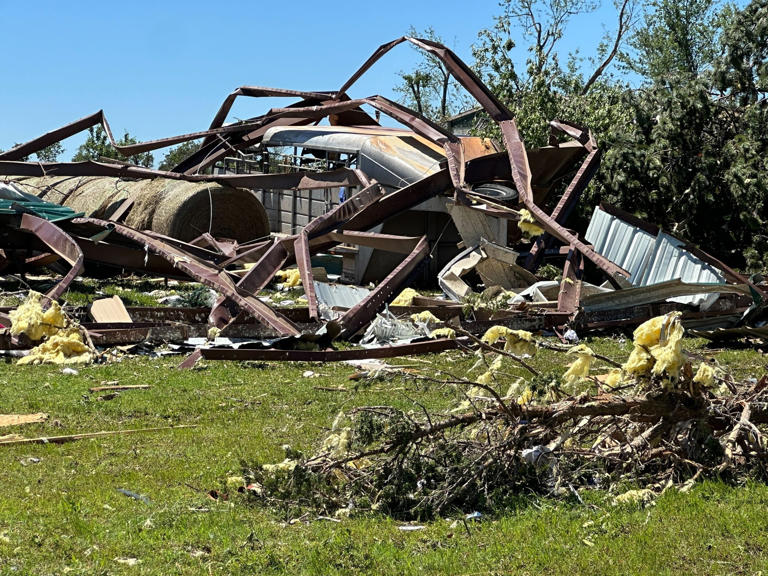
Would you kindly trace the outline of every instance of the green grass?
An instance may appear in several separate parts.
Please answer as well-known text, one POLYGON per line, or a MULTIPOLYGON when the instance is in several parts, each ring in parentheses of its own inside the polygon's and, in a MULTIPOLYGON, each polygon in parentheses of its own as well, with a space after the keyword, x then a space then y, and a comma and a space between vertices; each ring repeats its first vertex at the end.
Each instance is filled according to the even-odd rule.
MULTIPOLYGON (((308 452, 328 433, 328 426, 338 412, 358 405, 387 403, 410 409, 412 398, 437 411, 455 404, 459 394, 449 387, 415 387, 396 377, 356 389, 347 378, 355 369, 343 364, 267 364, 209 363, 203 371, 177 372, 177 358, 132 358, 120 363, 82 367, 78 376, 65 376, 56 367, 0 364, 0 413, 48 412, 48 422, 0 430, 0 434, 21 433, 28 437, 194 423, 197 428, 98 438, 59 445, 0 446, 0 574, 348 574, 352 573, 499 574, 752 574, 768 570, 768 487, 756 483, 734 488, 720 483, 703 483, 687 495, 668 490, 652 508, 612 507, 610 495, 598 492, 584 495, 587 506, 522 496, 518 507, 464 526, 457 514, 426 524, 424 531, 402 532, 398 522, 379 516, 346 519, 338 523, 309 517, 299 520, 248 503, 236 492, 226 501, 209 499, 208 490, 225 490, 226 478, 241 472, 241 464, 280 461, 283 443, 308 452), (125 391, 107 401, 87 388, 116 379, 122 384, 152 384, 151 389, 125 391), (147 496, 150 504, 122 495, 119 487, 147 496), (349 392, 320 391, 317 387, 349 387, 349 392), (134 567, 115 559, 138 558, 134 567), (320 374, 315 378, 301 377, 307 369, 320 374)), ((462 375, 472 361, 453 352, 398 361, 431 373, 439 367, 462 375)), ((751 350, 717 352, 718 360, 758 375, 765 359, 751 350)), ((600 352, 621 360, 628 354, 630 343, 602 338, 591 343, 600 352)), ((538 368, 564 370, 565 357, 542 353, 534 360, 538 368)), ((686 342, 699 349, 702 341, 686 342)))

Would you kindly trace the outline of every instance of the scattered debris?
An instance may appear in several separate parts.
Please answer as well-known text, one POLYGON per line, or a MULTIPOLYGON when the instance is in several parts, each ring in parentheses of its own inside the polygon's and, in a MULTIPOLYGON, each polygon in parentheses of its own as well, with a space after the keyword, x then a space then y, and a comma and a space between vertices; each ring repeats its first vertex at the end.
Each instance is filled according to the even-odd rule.
MULTIPOLYGON (((451 509, 476 510, 465 523, 518 488, 579 498, 578 491, 632 476, 646 486, 685 485, 703 475, 765 473, 768 453, 760 424, 768 423, 766 379, 739 382, 686 355, 682 340, 686 330, 722 342, 741 337, 766 343, 766 285, 758 279, 748 279, 701 250, 614 206, 597 206, 586 230, 572 230, 568 219, 599 166, 601 151, 591 131, 566 121, 550 121, 550 145, 526 148, 511 112, 451 50, 430 40, 404 37, 384 45, 335 93, 243 87, 228 95, 207 130, 143 143, 117 145, 102 111, 76 121, 0 154, 0 270, 23 277, 46 270, 45 293, 28 290, 23 304, 0 310, 0 350, 22 364, 118 361, 122 354, 152 352, 159 343, 189 354, 179 367, 205 369, 199 360, 332 362, 362 360, 361 379, 394 370, 414 380, 428 377, 371 360, 460 349, 478 355, 474 373, 441 382, 461 389, 461 401, 445 415, 383 407, 360 408, 345 416, 312 459, 287 449, 285 461, 243 471, 248 498, 293 503, 305 501, 301 486, 324 486, 321 518, 336 522, 353 512, 356 499, 404 518, 425 518, 451 509), (406 41, 440 61, 497 125, 504 147, 476 138, 461 138, 381 95, 352 100, 346 92, 385 53, 406 41), (167 172, 114 161, 71 163, 24 162, 23 158, 65 138, 101 124, 115 149, 126 156, 200 139, 200 148, 167 172), (59 301, 77 277, 125 273, 198 284, 192 292, 155 294, 167 306, 144 309, 116 296, 64 311, 59 301), (622 365, 601 357, 586 345, 590 332, 614 328, 635 328, 632 352, 622 365), (294 103, 253 118, 225 123, 237 97, 295 97, 294 103), (569 365, 562 378, 537 372, 525 359, 543 351, 567 354, 569 365), (524 368, 529 377, 505 378, 504 362, 524 368), (563 346, 546 346, 540 333, 562 334, 563 346), (379 125, 380 112, 406 127, 396 131, 379 125)), ((174 426, 34 438, 2 437, 0 444, 50 443, 186 427, 174 426)), ((649 488, 616 496, 617 502, 647 502, 655 493, 649 488)), ((91 392, 142 388, 105 384, 91 392)), ((210 491, 209 498, 224 500, 228 494, 210 491)))
POLYGON ((408 524, 410 525, 404 525, 398 526, 398 530, 405 532, 419 531, 423 530, 427 527, 423 525, 412 525, 408 524))
POLYGON ((93 387, 89 388, 89 392, 94 393, 94 392, 109 391, 122 391, 126 390, 147 389, 151 388, 151 385, 125 385, 114 384, 110 385, 105 385, 93 387))
POLYGON ((476 349, 466 345, 465 350, 480 357, 474 370, 487 369, 481 376, 434 378, 403 371, 402 378, 456 387, 468 398, 447 414, 431 413, 414 400, 414 410, 383 406, 357 407, 336 417, 331 428, 336 431, 311 455, 294 454, 281 464, 252 466, 243 470, 246 481, 264 486, 264 493, 253 502, 274 503, 301 511, 309 501, 329 512, 361 503, 401 519, 428 518, 458 508, 482 513, 502 507, 521 490, 582 500, 578 492, 598 488, 624 492, 615 497, 615 503, 649 505, 664 488, 675 486, 685 490, 697 478, 764 476, 768 468, 768 446, 763 429, 768 420, 766 378, 741 381, 715 371, 680 347, 682 330, 679 311, 648 320, 634 332, 634 350, 621 368, 614 368, 616 381, 609 386, 591 375, 596 363, 605 361, 585 345, 553 346, 501 327, 489 330, 476 349), (563 376, 530 372, 527 378, 504 376, 503 363, 520 361, 519 352, 538 354, 542 349, 572 361, 563 376), (648 488, 625 491, 628 480, 648 488), (330 442, 344 432, 344 442, 330 442), (718 383, 728 381, 726 390, 718 383))
POLYGON ((651 489, 638 489, 634 490, 629 490, 615 497, 613 500, 614 505, 631 504, 645 506, 651 504, 657 495, 651 489))
POLYGON ((174 426, 157 427, 138 429, 130 429, 85 433, 68 435, 44 437, 32 438, 8 438, 4 439, 0 438, 0 445, 33 444, 64 443, 86 439, 98 438, 107 436, 160 431, 198 427, 195 425, 178 425, 174 426))
POLYGON ((110 298, 96 300, 89 306, 89 313, 92 319, 98 323, 131 323, 132 320, 122 300, 119 296, 115 295, 110 298))
POLYGON ((146 496, 126 489, 120 488, 115 489, 124 495, 136 500, 140 501, 146 504, 151 504, 150 499, 146 496))
POLYGON ((0 427, 16 426, 25 424, 45 422, 49 416, 45 413, 36 413, 34 414, 0 414, 0 427))
POLYGON ((591 330, 638 324, 655 316, 679 309, 685 328, 757 328, 766 291, 705 253, 612 206, 598 206, 584 235, 570 230, 564 224, 599 165, 601 151, 590 131, 564 121, 551 121, 550 145, 526 149, 511 113, 449 49, 428 40, 403 37, 382 46, 337 92, 309 92, 264 88, 240 88, 227 97, 207 130, 144 143, 117 145, 102 112, 88 116, 0 154, 3 206, 0 225, 4 232, 0 266, 22 274, 45 268, 62 275, 46 295, 31 292, 22 306, 7 312, 11 325, 0 348, 16 350, 44 340, 18 363, 83 363, 98 358, 96 347, 143 342, 181 342, 203 337, 207 339, 183 366, 192 366, 196 357, 237 357, 219 346, 220 339, 246 336, 275 339, 271 359, 294 360, 310 341, 319 353, 340 339, 376 346, 416 341, 417 337, 454 339, 458 327, 479 337, 493 324, 522 331, 561 330, 565 341, 575 343, 591 330), (505 149, 478 138, 458 137, 382 96, 350 100, 347 90, 377 59, 405 41, 437 58, 499 126, 505 149), (57 301, 78 274, 126 272, 201 283, 196 294, 161 296, 170 307, 153 315, 126 306, 118 295, 94 301, 86 314, 75 310, 83 329, 71 328, 57 301), (116 162, 30 163, 23 157, 99 123, 118 152, 129 155, 201 138, 201 148, 167 172, 116 162), (255 118, 224 124, 236 97, 291 96, 298 102, 255 118), (439 285, 449 299, 426 297, 408 285, 416 281, 439 285), (385 114, 407 127, 402 130, 383 129, 363 106, 385 114), (288 292, 281 298, 268 298, 259 292, 275 281, 288 292), (372 285, 367 288, 328 283, 333 277, 372 285), (557 281, 535 275, 559 264, 557 281), (425 213, 440 222, 438 235, 426 223, 425 213), (195 315, 175 306, 210 309, 195 315), (233 150, 253 160, 230 161, 233 150), (279 148, 294 148, 291 157, 279 157, 279 148), (317 125, 329 117, 331 126, 317 125))

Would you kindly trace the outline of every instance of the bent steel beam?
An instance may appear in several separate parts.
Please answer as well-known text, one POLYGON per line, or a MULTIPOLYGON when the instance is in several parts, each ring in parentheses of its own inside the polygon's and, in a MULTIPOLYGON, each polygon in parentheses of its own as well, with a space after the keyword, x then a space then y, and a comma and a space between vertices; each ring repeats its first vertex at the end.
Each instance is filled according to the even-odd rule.
POLYGON ((74 239, 54 224, 42 218, 29 214, 23 214, 19 229, 34 234, 55 253, 69 263, 71 267, 68 273, 50 290, 44 296, 50 300, 56 300, 66 291, 73 280, 83 269, 84 256, 74 239))
POLYGON ((370 321, 378 311, 391 299, 395 292, 420 262, 429 255, 429 246, 426 237, 422 237, 414 249, 366 298, 343 315, 339 321, 343 328, 342 336, 351 337, 370 321))
POLYGON ((92 224, 113 228, 113 234, 117 234, 140 244, 148 251, 156 254, 201 283, 215 290, 234 302, 241 308, 269 327, 284 335, 297 335, 301 332, 288 320, 252 295, 241 293, 226 273, 198 260, 190 254, 176 247, 123 225, 92 218, 73 219, 74 223, 92 224))

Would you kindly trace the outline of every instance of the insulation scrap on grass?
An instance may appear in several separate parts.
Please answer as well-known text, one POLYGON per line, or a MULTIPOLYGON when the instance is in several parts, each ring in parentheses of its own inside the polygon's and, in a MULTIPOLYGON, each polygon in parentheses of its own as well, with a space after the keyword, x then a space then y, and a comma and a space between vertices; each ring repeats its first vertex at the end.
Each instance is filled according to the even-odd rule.
POLYGON ((685 361, 685 356, 682 350, 682 340, 684 332, 680 317, 681 312, 673 312, 662 316, 654 317, 639 326, 633 333, 634 343, 634 348, 629 358, 622 368, 629 374, 639 376, 647 375, 666 376, 672 379, 678 378, 682 367, 685 361))
POLYGON ((656 495, 651 489, 635 489, 633 490, 629 490, 615 497, 613 501, 613 505, 639 505, 644 506, 652 503, 656 496, 656 495))
POLYGON ((502 338, 505 339, 504 351, 519 355, 528 355, 533 356, 536 351, 536 343, 531 332, 523 330, 515 330, 499 325, 489 328, 482 337, 482 342, 492 345, 502 338))
POLYGON ((331 433, 323 442, 323 450, 327 451, 332 457, 341 457, 348 453, 349 451, 352 436, 351 429, 352 428, 346 427, 337 432, 331 433))
POLYGON ((583 384, 589 384, 588 377, 594 352, 584 344, 580 344, 568 350, 567 354, 577 356, 576 360, 569 365, 568 369, 563 376, 563 390, 570 395, 576 395, 584 391, 586 388, 583 384))
POLYGON ((52 336, 67 325, 67 320, 58 303, 54 301, 47 310, 43 310, 41 301, 43 297, 39 292, 30 291, 25 301, 14 310, 10 311, 9 315, 12 323, 10 333, 15 336, 24 334, 31 340, 36 341, 48 336, 52 336))
POLYGON ((19 365, 51 363, 56 364, 73 364, 88 363, 93 360, 93 352, 84 341, 78 325, 71 323, 55 300, 48 309, 44 311, 41 304, 42 294, 31 290, 26 300, 16 309, 8 313, 12 321, 11 334, 16 335, 24 334, 32 340, 47 339, 30 351, 28 355, 18 361, 19 365))
POLYGON ((92 362, 93 354, 91 350, 83 341, 79 327, 73 326, 62 330, 51 336, 47 340, 31 350, 29 354, 18 361, 18 365, 39 364, 82 364, 92 362))

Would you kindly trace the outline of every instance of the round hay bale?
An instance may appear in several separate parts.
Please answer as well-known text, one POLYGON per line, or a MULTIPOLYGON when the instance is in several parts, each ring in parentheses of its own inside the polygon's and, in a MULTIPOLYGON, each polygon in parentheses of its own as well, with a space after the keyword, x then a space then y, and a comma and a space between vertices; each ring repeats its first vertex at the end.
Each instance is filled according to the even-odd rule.
POLYGON ((213 237, 233 239, 241 243, 269 236, 270 226, 264 207, 252 191, 209 183, 189 182, 159 178, 151 180, 127 181, 112 177, 37 177, 13 179, 24 191, 43 197, 48 201, 59 203, 96 218, 109 219, 126 198, 132 198, 134 203, 124 220, 126 225, 139 230, 149 230, 184 241, 189 241, 208 231, 213 237))

